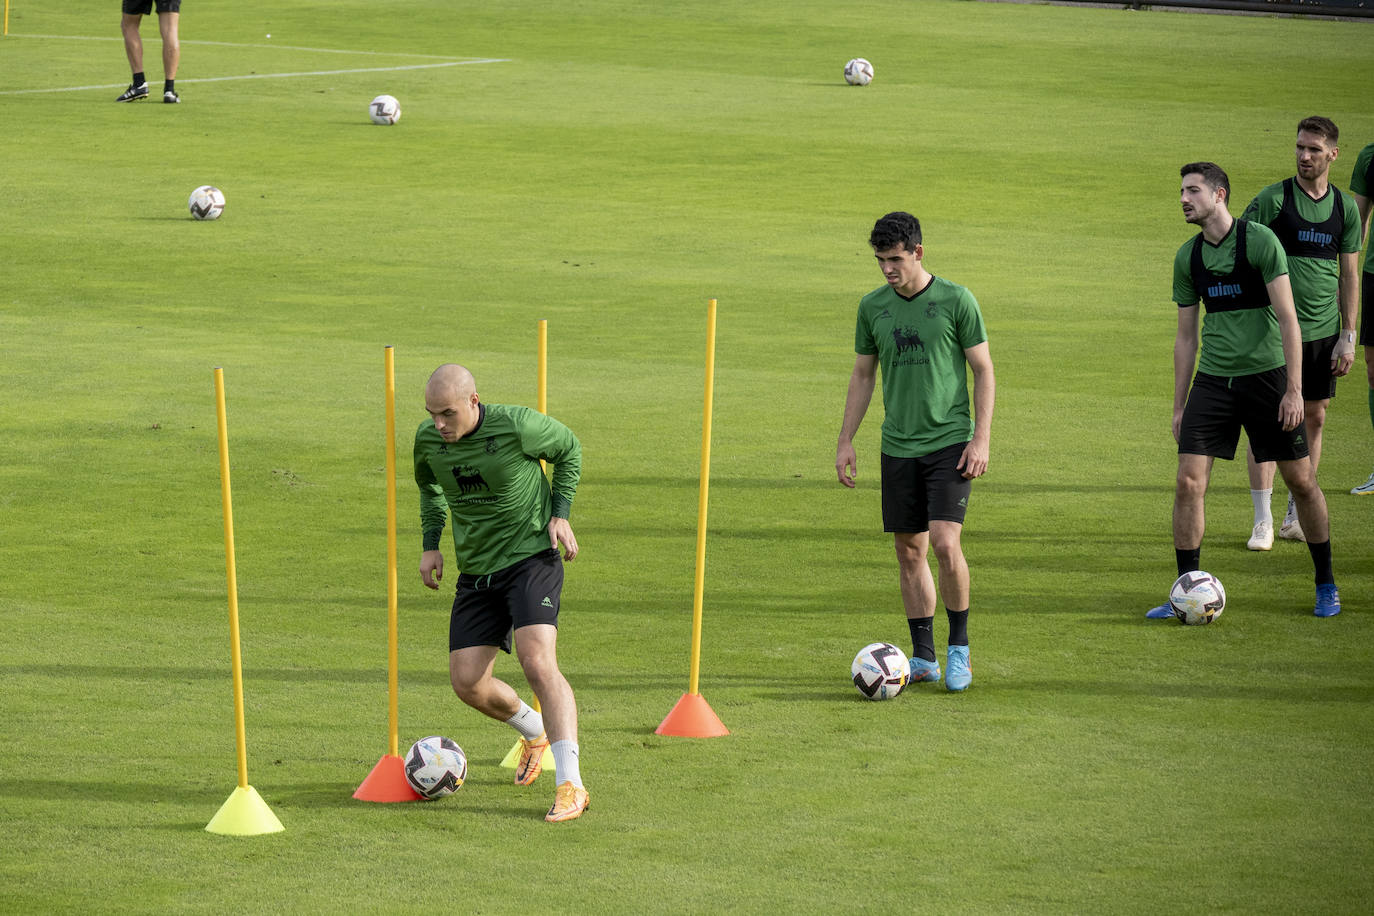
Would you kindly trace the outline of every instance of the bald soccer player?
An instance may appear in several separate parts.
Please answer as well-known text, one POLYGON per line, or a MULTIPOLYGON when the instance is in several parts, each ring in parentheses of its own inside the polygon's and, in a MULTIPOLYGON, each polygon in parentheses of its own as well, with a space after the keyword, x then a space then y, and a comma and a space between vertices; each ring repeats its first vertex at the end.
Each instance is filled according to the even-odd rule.
POLYGON ((414 474, 419 490, 423 544, 419 570, 424 585, 438 590, 445 563, 440 543, 447 517, 452 516, 455 557, 459 570, 449 629, 449 671, 453 690, 463 702, 487 716, 508 723, 521 734, 522 750, 514 781, 529 786, 541 772, 544 749, 551 749, 556 771, 556 798, 545 819, 553 823, 577 818, 589 807, 589 796, 580 776, 575 697, 557 662, 556 643, 564 560, 573 561, 579 548, 568 518, 581 470, 581 445, 564 424, 526 407, 482 403, 468 369, 448 363, 435 370, 424 389, 428 417, 417 429, 414 446, 414 474), (510 685, 492 676, 498 649, 510 653, 513 636, 520 665, 542 707, 542 714, 521 700, 510 685), (545 477, 540 461, 553 465, 552 483, 545 477))

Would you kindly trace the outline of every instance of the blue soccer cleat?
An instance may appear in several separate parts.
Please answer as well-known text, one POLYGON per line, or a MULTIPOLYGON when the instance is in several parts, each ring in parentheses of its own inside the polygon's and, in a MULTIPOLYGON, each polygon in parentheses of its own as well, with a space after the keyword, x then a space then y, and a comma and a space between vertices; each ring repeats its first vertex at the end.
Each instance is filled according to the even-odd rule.
POLYGON ((1171 604, 1165 602, 1165 604, 1152 608, 1145 615, 1147 619, 1172 619, 1175 615, 1171 604))
POLYGON ((1338 615, 1341 611, 1341 606, 1338 588, 1333 582, 1329 584, 1320 584, 1316 586, 1316 599, 1313 612, 1315 616, 1325 618, 1338 615))
POLYGON ((912 657, 909 662, 911 671, 909 683, 930 682, 939 682, 941 675, 941 670, 937 661, 912 657))
POLYGON ((969 657, 969 646, 948 646, 945 681, 947 690, 956 692, 965 690, 971 683, 972 678, 969 657))

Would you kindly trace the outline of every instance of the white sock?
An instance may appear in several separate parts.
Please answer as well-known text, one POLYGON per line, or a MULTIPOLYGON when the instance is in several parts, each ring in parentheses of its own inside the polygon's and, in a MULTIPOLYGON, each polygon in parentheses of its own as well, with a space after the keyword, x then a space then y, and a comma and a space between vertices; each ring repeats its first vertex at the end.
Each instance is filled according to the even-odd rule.
POLYGON ((567 739, 554 742, 551 747, 555 763, 555 777, 556 785, 561 785, 565 782, 572 782, 575 787, 584 788, 580 775, 579 758, 579 749, 576 742, 567 739))
POLYGON ((1272 495, 1272 487, 1260 490, 1251 489, 1250 493, 1254 509, 1254 525, 1266 521, 1272 523, 1272 516, 1270 504, 1272 495))
POLYGON ((533 740, 538 738, 545 732, 542 720, 542 715, 527 704, 521 701, 517 713, 505 721, 520 733, 522 737, 528 740, 533 740))

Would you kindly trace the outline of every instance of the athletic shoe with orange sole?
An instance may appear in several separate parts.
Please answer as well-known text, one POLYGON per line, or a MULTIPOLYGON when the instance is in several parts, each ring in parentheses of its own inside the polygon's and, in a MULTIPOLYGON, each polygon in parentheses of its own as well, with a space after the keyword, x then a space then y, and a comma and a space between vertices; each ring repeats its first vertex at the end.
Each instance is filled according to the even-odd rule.
POLYGON ((516 785, 526 786, 532 784, 542 771, 543 756, 551 745, 545 733, 538 738, 532 741, 527 739, 521 738, 522 750, 515 772, 514 781, 516 785))
POLYGON ((569 780, 557 786, 555 802, 546 815, 545 820, 550 823, 571 820, 580 817, 583 812, 589 808, 589 794, 585 788, 577 787, 569 780))

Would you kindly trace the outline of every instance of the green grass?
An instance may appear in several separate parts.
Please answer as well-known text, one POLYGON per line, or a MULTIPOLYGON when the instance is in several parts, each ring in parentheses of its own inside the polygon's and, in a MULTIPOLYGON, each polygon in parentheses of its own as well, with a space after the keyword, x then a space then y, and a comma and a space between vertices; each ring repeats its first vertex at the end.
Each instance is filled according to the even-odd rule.
MULTIPOLYGON (((1328 622, 1310 617, 1311 565, 1301 545, 1246 552, 1250 508, 1242 467, 1217 464, 1203 564, 1226 582, 1231 606, 1212 628, 1147 625, 1141 616, 1172 578, 1169 263, 1190 232, 1176 210, 1178 164, 1210 157, 1230 170, 1238 204, 1292 170, 1291 129, 1304 114, 1326 113, 1343 128, 1338 184, 1374 130, 1367 100, 1367 24, 954 2, 568 3, 187 5, 179 106, 110 104, 126 75, 111 4, 79 1, 15 5, 0 51, 0 87, 112 87, 0 97, 0 685, 0 910, 15 912, 397 911, 436 905, 462 912, 813 912, 900 909, 946 912, 1363 912, 1370 898, 1374 507, 1344 494, 1368 474, 1371 437, 1359 367, 1332 404, 1322 468, 1346 613, 1328 622), (535 325, 550 320, 550 410, 582 437, 585 471, 572 518, 584 553, 568 570, 560 660, 579 697, 583 768, 595 802, 586 819, 556 828, 541 823, 552 786, 516 790, 498 764, 515 735, 460 706, 445 682, 446 598, 419 587, 416 495, 406 465, 425 376, 443 360, 468 364, 486 400, 533 404, 535 325), (985 311, 999 385, 990 474, 978 483, 964 541, 974 576, 974 688, 959 697, 923 687, 886 704, 864 703, 845 681, 852 652, 875 638, 906 644, 891 547, 878 522, 876 405, 859 436, 860 492, 839 488, 832 466, 859 296, 881 282, 864 240, 875 216, 898 207, 923 217, 931 269, 973 289, 985 311), (349 797, 387 746, 383 345, 397 347, 402 739, 450 734, 473 762, 457 797, 429 805, 365 805, 349 797), (240 840, 203 831, 236 782, 212 367, 226 373, 251 781, 287 830, 240 840), (687 686, 707 298, 720 299, 701 690, 732 735, 708 741, 652 734, 687 686), (218 77, 435 63, 417 55, 508 61, 431 69, 198 83, 218 77), (185 197, 208 181, 229 197, 219 223, 191 222, 185 197), (384 91, 402 100, 404 119, 388 130, 367 123, 366 101, 384 91), (876 63, 872 87, 845 88, 840 66, 858 54, 876 63)), ((161 77, 155 28, 144 24, 150 82, 161 77)))

